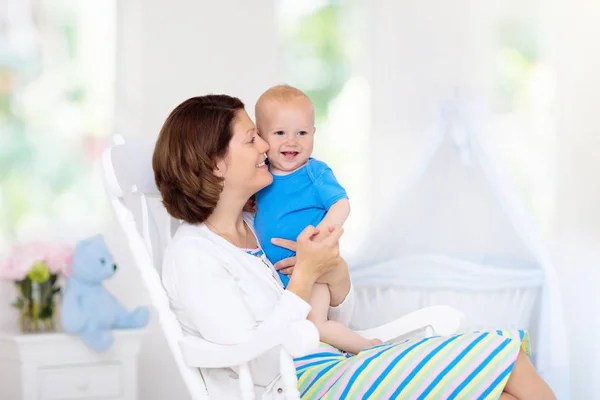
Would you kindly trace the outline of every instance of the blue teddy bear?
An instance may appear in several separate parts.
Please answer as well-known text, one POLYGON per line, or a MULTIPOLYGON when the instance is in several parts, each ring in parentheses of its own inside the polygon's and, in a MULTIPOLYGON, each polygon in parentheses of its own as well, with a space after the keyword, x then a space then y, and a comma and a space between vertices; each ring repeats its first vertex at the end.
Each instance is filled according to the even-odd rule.
POLYGON ((113 276, 117 269, 101 234, 77 242, 73 257, 71 271, 62 303, 62 325, 66 332, 79 335, 88 346, 98 352, 104 351, 110 347, 114 340, 111 329, 130 329, 143 328, 149 321, 149 310, 145 307, 139 307, 130 313, 103 287, 102 282, 113 276))

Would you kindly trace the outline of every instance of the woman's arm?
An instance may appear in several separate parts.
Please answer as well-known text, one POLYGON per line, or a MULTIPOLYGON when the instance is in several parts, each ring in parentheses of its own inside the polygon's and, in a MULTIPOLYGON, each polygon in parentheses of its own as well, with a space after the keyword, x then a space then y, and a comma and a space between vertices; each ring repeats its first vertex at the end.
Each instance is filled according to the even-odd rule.
MULTIPOLYGON (((338 257, 334 267, 324 274, 319 277, 316 282, 328 284, 330 292, 330 307, 328 315, 329 319, 337 321, 348 326, 354 307, 354 294, 346 261, 342 257, 338 257)), ((297 273, 296 265, 297 261, 295 257, 282 260, 275 264, 275 268, 294 277, 297 273)), ((286 239, 272 239, 273 244, 289 249, 293 251, 297 251, 298 247, 297 243, 286 239)))
POLYGON ((295 293, 306 301, 309 301, 313 285, 323 276, 329 276, 333 279, 337 279, 336 284, 340 293, 336 293, 338 299, 342 294, 344 279, 335 272, 340 259, 339 254, 339 240, 343 232, 342 227, 333 227, 329 229, 330 234, 327 238, 321 241, 315 241, 315 237, 319 234, 319 230, 311 226, 307 226, 300 234, 297 242, 292 242, 295 248, 296 254, 296 259, 295 272, 292 276, 287 288, 295 293))
MULTIPOLYGON (((277 301, 271 313, 260 320, 248 305, 244 294, 238 283, 235 271, 215 253, 215 249, 205 245, 199 240, 183 238, 172 246, 167 253, 163 270, 163 282, 166 290, 174 300, 175 311, 185 331, 196 331, 207 341, 219 344, 239 344, 250 339, 260 325, 263 330, 266 324, 276 325, 306 319, 311 306, 302 299, 303 294, 312 283, 300 276, 293 281, 300 296, 287 289, 277 301)), ((250 367, 255 383, 259 385, 268 385, 279 373, 279 351, 275 349, 250 363, 250 367)))

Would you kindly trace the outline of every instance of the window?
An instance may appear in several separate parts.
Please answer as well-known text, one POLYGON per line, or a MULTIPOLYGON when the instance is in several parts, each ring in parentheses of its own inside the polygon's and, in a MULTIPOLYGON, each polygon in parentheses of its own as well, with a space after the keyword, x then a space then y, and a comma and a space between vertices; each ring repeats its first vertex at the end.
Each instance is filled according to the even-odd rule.
POLYGON ((369 128, 369 86, 363 72, 364 51, 362 38, 364 18, 359 5, 354 2, 344 2, 329 0, 312 0, 308 1, 280 0, 277 4, 277 19, 282 42, 285 82, 304 91, 314 103, 316 116, 316 129, 314 157, 321 159, 330 165, 339 181, 346 189, 351 199, 352 209, 351 215, 345 227, 344 246, 350 249, 360 242, 360 227, 364 225, 367 217, 368 196, 365 189, 368 177, 366 152, 369 128))
POLYGON ((508 2, 498 16, 495 27, 495 35, 494 86, 492 95, 493 113, 492 129, 501 155, 508 166, 514 183, 519 191, 527 209, 533 216, 545 234, 549 235, 553 229, 555 204, 556 148, 556 142, 551 110, 553 103, 555 79, 551 66, 544 59, 542 15, 532 2, 508 2))
POLYGON ((113 123, 113 106, 115 1, 68 1, 31 2, 20 0, 6 0, 0 8, 0 250, 17 241, 35 238, 75 240, 85 233, 98 229, 107 216, 105 196, 95 161, 104 147, 113 123))

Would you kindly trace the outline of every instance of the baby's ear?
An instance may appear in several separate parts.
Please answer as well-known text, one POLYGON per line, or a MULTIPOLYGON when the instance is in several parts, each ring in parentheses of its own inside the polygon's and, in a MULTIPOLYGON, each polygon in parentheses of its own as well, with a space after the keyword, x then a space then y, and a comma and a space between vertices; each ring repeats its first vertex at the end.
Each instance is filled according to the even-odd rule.
POLYGON ((316 127, 313 127, 313 134, 317 133, 316 132, 316 127))

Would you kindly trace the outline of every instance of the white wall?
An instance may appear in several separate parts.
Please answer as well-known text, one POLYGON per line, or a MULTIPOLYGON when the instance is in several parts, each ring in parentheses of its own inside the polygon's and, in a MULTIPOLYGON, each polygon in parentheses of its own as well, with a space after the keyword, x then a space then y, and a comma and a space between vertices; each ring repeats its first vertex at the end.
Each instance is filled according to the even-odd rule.
POLYGON ((175 0, 168 2, 157 0, 131 0, 126 2, 119 2, 119 21, 117 75, 117 130, 125 134, 155 136, 170 111, 178 104, 189 97, 210 93, 223 93, 240 97, 252 112, 255 100, 268 86, 279 83, 281 77, 278 46, 276 39, 274 12, 274 0, 261 0, 249 2, 240 0, 208 1, 175 0))
POLYGON ((600 117, 600 48, 597 41, 600 36, 600 3, 581 0, 570 2, 552 1, 552 13, 549 44, 557 74, 557 86, 555 112, 558 132, 558 144, 557 231, 554 249, 564 290, 565 306, 568 331, 571 338, 571 357, 573 366, 571 375, 574 399, 600 398, 600 346, 597 336, 600 326, 597 307, 600 303, 600 201, 600 117))
POLYGON ((390 183, 404 178, 412 165, 435 121, 440 101, 448 99, 456 93, 466 98, 482 96, 486 91, 489 56, 489 38, 486 34, 490 10, 488 5, 476 0, 462 0, 447 2, 434 0, 393 2, 388 0, 371 0, 369 49, 372 115, 372 158, 376 157, 378 168, 373 191, 379 195, 372 201, 381 201, 386 193, 390 193, 390 183))
MULTIPOLYGON (((118 30, 116 131, 126 136, 156 137, 166 117, 175 106, 189 97, 211 93, 224 93, 240 97, 246 104, 251 115, 256 98, 268 87, 279 82, 280 76, 276 38, 273 0, 246 1, 242 0, 202 1, 174 0, 169 2, 158 0, 129 0, 118 2, 118 30)), ((164 339, 159 332, 155 317, 150 326, 151 333, 144 345, 140 361, 140 399, 184 399, 188 398, 164 339)), ((149 304, 149 298, 134 267, 122 233, 113 219, 106 232, 107 240, 119 264, 123 266, 119 274, 109 287, 126 305, 149 304)))

